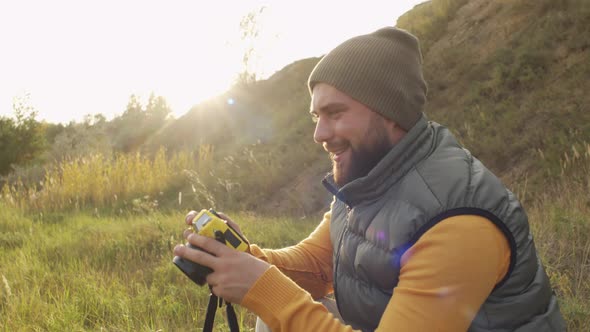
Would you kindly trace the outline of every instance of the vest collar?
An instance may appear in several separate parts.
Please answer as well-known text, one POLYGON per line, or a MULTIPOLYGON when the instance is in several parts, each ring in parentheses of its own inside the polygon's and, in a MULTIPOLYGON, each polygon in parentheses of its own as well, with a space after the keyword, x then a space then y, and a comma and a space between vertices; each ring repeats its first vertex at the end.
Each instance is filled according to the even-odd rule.
POLYGON ((365 200, 371 200, 380 196, 401 178, 420 161, 424 159, 430 152, 433 145, 434 129, 428 121, 424 114, 412 128, 386 155, 366 176, 356 179, 350 182, 342 187, 338 187, 334 182, 333 173, 329 173, 322 182, 325 187, 329 191, 340 200, 352 207, 365 200))

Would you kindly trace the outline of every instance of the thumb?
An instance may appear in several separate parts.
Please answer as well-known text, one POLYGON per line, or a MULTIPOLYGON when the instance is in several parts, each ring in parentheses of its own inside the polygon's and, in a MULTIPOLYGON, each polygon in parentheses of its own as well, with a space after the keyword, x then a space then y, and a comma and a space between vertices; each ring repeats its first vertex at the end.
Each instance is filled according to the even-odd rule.
POLYGON ((233 221, 233 220, 223 213, 221 212, 217 212, 217 213, 225 222, 228 225, 241 235, 243 237, 244 237, 238 224, 233 221))

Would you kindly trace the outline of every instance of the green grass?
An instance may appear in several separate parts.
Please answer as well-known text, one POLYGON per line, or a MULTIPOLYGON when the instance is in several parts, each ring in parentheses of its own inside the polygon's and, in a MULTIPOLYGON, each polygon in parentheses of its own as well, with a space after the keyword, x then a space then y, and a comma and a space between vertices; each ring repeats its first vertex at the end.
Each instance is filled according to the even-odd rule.
MULTIPOLYGON (((30 218, 9 209, 1 208, 0 213, 0 297, 0 331, 152 331, 199 330, 202 326, 207 303, 208 290, 192 283, 171 262, 173 245, 182 242, 181 234, 184 228, 182 214, 154 214, 130 217, 98 218, 85 214, 62 215, 57 217, 30 218)), ((245 234, 253 241, 268 247, 281 247, 293 244, 302 239, 313 229, 317 220, 300 220, 261 218, 253 214, 231 214, 240 223, 245 234)), ((241 308, 237 308, 238 318, 244 331, 252 331, 256 317, 241 308)), ((227 330, 222 313, 216 319, 218 331, 227 330)))
MULTIPOLYGON (((140 215, 98 217, 95 213, 72 212, 27 215, 15 209, 0 205, 0 331, 157 331, 198 330, 202 327, 207 301, 208 289, 194 285, 171 263, 173 246, 182 242, 183 220, 184 213, 163 213, 156 210, 140 215)), ((525 203, 537 247, 559 301, 570 331, 579 331, 590 324, 590 198, 587 194, 590 190, 590 145, 582 152, 565 154, 559 181, 535 195, 529 192, 525 181, 511 186, 525 203)), ((319 216, 305 219, 264 217, 258 213, 228 213, 240 224, 245 235, 254 243, 267 248, 280 248, 293 244, 306 237, 319 221, 319 216)), ((238 306, 237 311, 242 331, 253 331, 255 316, 238 306)), ((221 331, 228 330, 221 312, 216 319, 216 330, 221 331)))
MULTIPOLYGON (((183 214, 153 212, 145 215, 121 217, 96 217, 91 214, 79 213, 26 216, 15 210, 0 206, 0 331, 154 331, 201 330, 207 302, 208 289, 194 285, 171 263, 173 246, 182 242, 183 214)), ((545 191, 543 195, 526 205, 537 247, 559 299, 562 312, 566 318, 569 330, 577 331, 590 324, 590 263, 590 200, 587 193, 590 188, 590 179, 586 172, 563 175, 559 184, 545 191)), ((305 219, 264 217, 253 213, 229 213, 242 227, 243 232, 253 242, 267 248, 280 248, 293 244, 306 237, 318 222, 319 217, 305 219)), ((256 316, 237 306, 237 313, 242 331, 253 331, 256 316)), ((222 313, 217 313, 216 331, 227 331, 227 325, 222 313)), ((588 156, 572 165, 583 171, 588 164, 588 156)), ((527 190, 516 186, 522 198, 527 190)))

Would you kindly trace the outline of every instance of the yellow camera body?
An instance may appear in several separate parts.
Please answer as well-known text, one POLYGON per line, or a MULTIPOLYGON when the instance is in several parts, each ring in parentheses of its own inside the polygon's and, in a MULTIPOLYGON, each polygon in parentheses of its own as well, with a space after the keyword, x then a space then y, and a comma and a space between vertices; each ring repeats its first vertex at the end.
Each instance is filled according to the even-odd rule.
MULTIPOLYGON (((207 210, 204 209, 195 216, 191 222, 191 227, 194 232, 200 235, 215 239, 229 247, 238 251, 247 252, 249 246, 247 241, 236 231, 229 226, 213 209, 207 210)), ((173 262, 186 276, 199 285, 205 285, 207 275, 214 271, 209 268, 178 256, 174 256, 173 262)), ((196 247, 189 243, 185 245, 191 249, 202 250, 201 248, 196 247)))
POLYGON ((194 232, 198 233, 200 235, 215 239, 226 244, 226 246, 239 251, 246 252, 248 249, 248 243, 243 237, 220 218, 215 211, 203 209, 194 217, 191 223, 194 232))

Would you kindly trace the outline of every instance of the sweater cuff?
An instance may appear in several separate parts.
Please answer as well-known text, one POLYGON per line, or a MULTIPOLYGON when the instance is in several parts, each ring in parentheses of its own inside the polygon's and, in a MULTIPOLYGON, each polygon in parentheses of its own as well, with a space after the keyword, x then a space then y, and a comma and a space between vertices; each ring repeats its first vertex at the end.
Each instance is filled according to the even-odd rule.
POLYGON ((249 246, 250 254, 255 257, 261 259, 265 261, 267 261, 267 259, 266 255, 262 249, 255 244, 250 244, 249 246))
POLYGON ((241 305, 253 312, 263 320, 269 327, 274 326, 279 326, 281 319, 281 313, 285 307, 293 303, 295 298, 307 298, 302 301, 313 301, 310 295, 289 278, 282 273, 276 266, 272 265, 254 284, 246 294, 243 299, 241 305))

